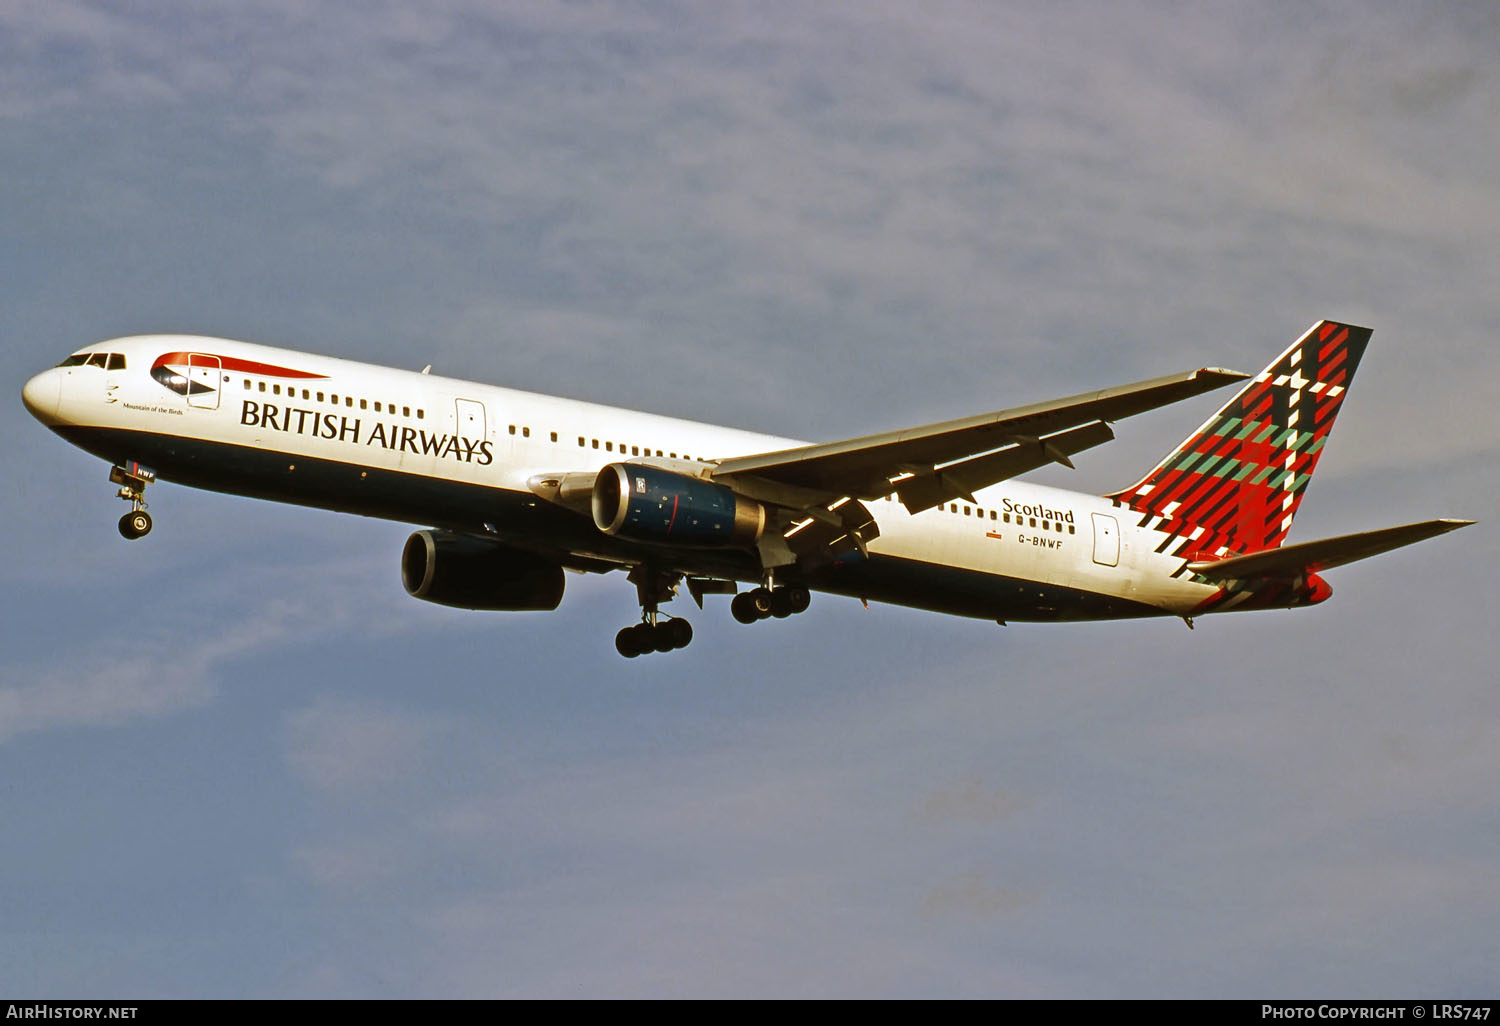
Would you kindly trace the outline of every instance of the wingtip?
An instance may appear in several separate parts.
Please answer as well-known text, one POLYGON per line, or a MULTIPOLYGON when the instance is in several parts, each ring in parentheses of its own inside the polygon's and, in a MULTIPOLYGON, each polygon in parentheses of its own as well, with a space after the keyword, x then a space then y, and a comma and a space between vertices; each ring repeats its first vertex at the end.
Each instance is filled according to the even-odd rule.
POLYGON ((1214 367, 1204 367, 1195 372, 1196 376, 1208 379, 1220 379, 1225 383, 1244 380, 1250 378, 1251 374, 1224 368, 1214 367))

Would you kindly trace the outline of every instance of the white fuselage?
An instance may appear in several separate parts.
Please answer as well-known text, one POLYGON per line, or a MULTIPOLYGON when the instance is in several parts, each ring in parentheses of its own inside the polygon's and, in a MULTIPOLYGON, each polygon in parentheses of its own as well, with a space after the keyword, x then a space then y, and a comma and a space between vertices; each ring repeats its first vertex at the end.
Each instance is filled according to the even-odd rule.
MULTIPOLYGON (((76 444, 116 463, 137 459, 168 479, 220 490, 469 531, 487 531, 510 542, 628 565, 633 556, 579 513, 537 497, 527 483, 536 476, 596 472, 608 464, 645 458, 688 466, 802 445, 794 440, 443 377, 221 339, 158 334, 99 343, 88 351, 123 356, 123 369, 85 363, 45 371, 26 385, 25 400, 35 415, 76 444)), ((1156 552, 1164 538, 1128 508, 1101 497, 1011 481, 975 493, 976 503, 957 501, 912 516, 892 498, 867 503, 880 528, 866 559, 842 560, 837 572, 808 583, 814 588, 941 611, 1000 619, 1088 619, 1161 614, 1188 616, 1217 590, 1181 572, 1186 560, 1156 552)), ((683 555, 674 568, 756 580, 755 553, 708 553, 683 555)))

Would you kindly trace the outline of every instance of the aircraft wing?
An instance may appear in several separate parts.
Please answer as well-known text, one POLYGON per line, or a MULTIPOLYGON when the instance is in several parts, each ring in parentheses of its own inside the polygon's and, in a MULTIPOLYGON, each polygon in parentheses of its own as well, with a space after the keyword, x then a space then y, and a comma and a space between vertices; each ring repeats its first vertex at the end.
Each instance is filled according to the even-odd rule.
POLYGON ((1188 563, 1188 567, 1193 573, 1212 581, 1235 579, 1293 577, 1350 563, 1470 525, 1473 521, 1453 519, 1436 519, 1423 522, 1296 544, 1214 561, 1188 563))
POLYGON ((1072 467, 1069 456, 1114 437, 1106 423, 1179 401, 1242 379, 1249 375, 1221 369, 1205 368, 1093 392, 924 426, 774 452, 731 458, 719 462, 712 475, 749 497, 787 507, 805 509, 841 498, 873 500, 894 493, 913 513, 956 497, 972 498, 972 492, 1053 462, 1072 467))

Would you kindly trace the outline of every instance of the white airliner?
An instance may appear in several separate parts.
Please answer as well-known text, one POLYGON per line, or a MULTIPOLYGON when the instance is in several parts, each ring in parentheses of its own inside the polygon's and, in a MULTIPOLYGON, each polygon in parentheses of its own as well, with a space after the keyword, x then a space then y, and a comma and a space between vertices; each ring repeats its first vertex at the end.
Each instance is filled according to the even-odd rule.
POLYGON ((642 623, 620 630, 615 645, 625 657, 686 646, 693 635, 688 621, 659 612, 683 584, 701 608, 704 594, 734 594, 730 611, 742 623, 803 612, 814 590, 995 621, 1091 620, 1171 615, 1187 621, 1207 612, 1309 606, 1331 594, 1317 572, 1470 524, 1443 519, 1292 545, 1282 545, 1371 330, 1323 320, 1256 376, 1206 368, 1018 408, 844 441, 812 444, 566 399, 217 338, 153 334, 90 345, 27 382, 22 395, 29 411, 60 436, 112 464, 110 478, 132 509, 119 522, 126 539, 151 530, 143 490, 158 477, 198 487, 424 525, 407 540, 400 560, 403 585, 416 598, 472 610, 552 610, 562 599, 565 572, 627 571, 642 606, 642 623), (1111 422, 1237 381, 1246 381, 1237 395, 1135 485, 1102 497, 1018 482, 1015 477, 1112 439, 1111 422))

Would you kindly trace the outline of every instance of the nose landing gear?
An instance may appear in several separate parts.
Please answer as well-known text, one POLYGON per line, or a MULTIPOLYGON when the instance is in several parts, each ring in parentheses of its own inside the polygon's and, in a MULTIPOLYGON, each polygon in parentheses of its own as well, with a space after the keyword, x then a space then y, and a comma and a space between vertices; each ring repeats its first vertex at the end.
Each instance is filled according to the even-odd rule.
POLYGON ((131 503, 131 511, 120 518, 118 525, 120 534, 128 540, 135 540, 149 533, 153 525, 144 497, 144 491, 147 484, 155 479, 155 473, 131 460, 126 466, 112 466, 109 477, 111 482, 120 486, 116 496, 131 503))

